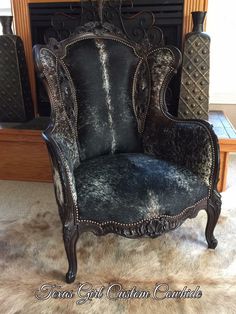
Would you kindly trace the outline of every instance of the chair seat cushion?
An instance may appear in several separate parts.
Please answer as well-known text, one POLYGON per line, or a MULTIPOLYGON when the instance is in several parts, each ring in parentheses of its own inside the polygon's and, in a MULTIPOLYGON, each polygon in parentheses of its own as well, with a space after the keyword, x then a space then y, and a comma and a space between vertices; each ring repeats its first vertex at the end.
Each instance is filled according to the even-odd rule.
POLYGON ((161 215, 176 215, 186 208, 191 206, 208 195, 208 186, 190 171, 184 168, 163 160, 159 160, 144 154, 117 154, 115 155, 107 155, 82 162, 79 167, 75 170, 75 178, 78 197, 78 204, 80 215, 80 219, 92 220, 97 222, 114 221, 121 223, 133 223, 145 219, 149 219, 161 215))

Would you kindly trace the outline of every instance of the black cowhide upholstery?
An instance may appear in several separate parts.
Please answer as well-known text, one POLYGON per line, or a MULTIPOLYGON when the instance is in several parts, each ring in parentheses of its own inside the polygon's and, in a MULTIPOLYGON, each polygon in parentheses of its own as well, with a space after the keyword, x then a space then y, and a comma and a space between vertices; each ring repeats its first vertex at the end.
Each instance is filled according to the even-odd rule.
POLYGON ((79 41, 68 46, 66 55, 64 61, 70 72, 73 82, 76 87, 77 98, 79 103, 78 128, 81 160, 87 159, 104 154, 124 152, 141 152, 141 139, 137 129, 137 122, 135 118, 132 101, 132 92, 134 75, 139 59, 135 54, 133 48, 120 41, 110 39, 92 38, 79 41))
POLYGON ((142 236, 156 237, 181 225, 186 219, 195 217, 200 209, 206 209, 208 216, 206 231, 206 239, 210 248, 215 248, 217 244, 213 231, 220 213, 220 197, 217 191, 217 186, 219 167, 219 149, 217 139, 211 127, 205 120, 179 120, 169 115, 166 110, 165 95, 169 81, 176 72, 181 60, 181 54, 176 47, 153 47, 146 42, 139 44, 130 41, 120 30, 109 24, 95 22, 78 29, 71 37, 59 43, 54 40, 47 46, 35 46, 34 53, 37 69, 45 84, 49 95, 52 109, 50 126, 43 134, 46 141, 52 162, 56 197, 63 226, 63 236, 69 264, 69 270, 66 278, 68 283, 74 281, 77 268, 75 245, 79 235, 85 231, 91 231, 98 235, 106 234, 112 232, 131 238, 142 236))
POLYGON ((82 163, 75 172, 76 184, 78 196, 78 203, 80 210, 80 215, 82 219, 95 220, 99 222, 108 221, 116 221, 120 223, 130 223, 163 215, 177 215, 184 209, 190 206, 194 203, 207 196, 208 188, 204 182, 190 171, 185 168, 173 163, 159 159, 143 154, 137 154, 123 154, 107 155, 92 159, 82 163))

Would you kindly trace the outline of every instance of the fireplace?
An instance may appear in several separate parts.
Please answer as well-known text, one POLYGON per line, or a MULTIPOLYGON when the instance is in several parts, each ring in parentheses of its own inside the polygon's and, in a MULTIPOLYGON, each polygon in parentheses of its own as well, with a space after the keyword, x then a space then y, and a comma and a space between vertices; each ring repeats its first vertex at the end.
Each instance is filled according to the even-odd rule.
MULTIPOLYGON (((32 50, 32 46, 37 43, 44 44, 50 36, 50 34, 61 39, 74 29, 77 25, 85 22, 91 18, 88 13, 85 18, 81 19, 82 6, 85 13, 87 2, 83 0, 82 5, 80 1, 58 0, 11 0, 13 9, 15 26, 17 34, 23 39, 29 71, 31 84, 31 88, 34 102, 34 110, 36 115, 47 116, 50 114, 50 106, 45 92, 41 84, 36 78, 33 65, 32 50), (55 30, 53 25, 60 28, 60 23, 64 23, 66 32, 60 32, 55 36, 55 30), (65 17, 64 22, 61 22, 63 17, 65 17)), ((197 1, 193 0, 123 0, 122 14, 126 16, 132 15, 140 11, 154 12, 155 18, 155 23, 163 30, 165 38, 167 44, 175 45, 181 49, 182 39, 185 33, 191 30, 191 11, 198 10, 206 10, 207 6, 208 0, 201 0, 197 1), (131 5, 132 1, 135 4, 131 5)), ((177 109, 180 80, 179 73, 171 82, 167 95, 167 102, 169 111, 173 114, 177 114, 177 109)), ((89 1, 91 5, 94 1, 89 1)))
MULTIPOLYGON (((37 3, 29 4, 29 9, 31 25, 32 44, 46 44, 51 36, 58 40, 62 40, 69 36, 77 26, 82 25, 97 18, 96 15, 97 10, 95 5, 90 1, 86 2, 42 3, 37 3)), ((156 25, 162 29, 166 44, 174 45, 181 49, 182 39, 183 17, 183 0, 173 0, 169 1, 159 0, 135 0, 132 6, 129 1, 123 1, 122 10, 122 14, 127 32, 132 35, 134 41, 138 41, 140 36, 140 19, 143 19, 143 23, 149 23, 148 19, 154 21, 156 25), (141 12, 144 13, 134 19, 127 19, 141 12)), ((177 106, 179 94, 180 78, 179 73, 172 81, 167 93, 167 103, 169 111, 175 115, 177 112, 177 106)), ((50 107, 48 98, 40 80, 36 78, 36 91, 39 116, 46 116, 50 114, 50 107)), ((119 8, 116 4, 104 7, 104 18, 121 28, 119 17, 116 13, 119 8)))

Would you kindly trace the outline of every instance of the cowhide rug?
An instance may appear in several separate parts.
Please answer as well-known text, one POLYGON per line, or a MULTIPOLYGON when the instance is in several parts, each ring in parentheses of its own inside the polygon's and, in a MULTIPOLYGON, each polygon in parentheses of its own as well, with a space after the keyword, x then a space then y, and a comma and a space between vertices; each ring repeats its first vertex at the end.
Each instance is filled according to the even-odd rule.
POLYGON ((219 242, 218 246, 215 251, 207 249, 204 234, 206 222, 206 213, 202 210, 195 219, 186 221, 179 229, 155 239, 144 238, 135 240, 127 239, 113 235, 108 235, 104 237, 97 237, 89 233, 83 234, 78 242, 77 254, 79 267, 76 282, 70 285, 64 283, 64 276, 67 269, 67 262, 62 240, 61 227, 51 184, 44 184, 18 183, 17 189, 12 183, 7 183, 7 188, 0 184, 0 268, 1 274, 0 297, 0 313, 35 313, 172 313, 236 313, 236 203, 235 199, 236 189, 230 189, 223 194, 223 204, 222 213, 215 234, 219 242), (159 291, 156 295, 159 299, 153 299, 154 287, 161 283, 159 290, 169 289, 170 291, 193 290, 198 289, 203 295, 199 298, 167 298, 159 300, 164 294, 159 291), (82 283, 89 283, 91 289, 101 290, 91 301, 86 301, 86 291, 80 292, 80 297, 77 293, 78 289, 82 283), (133 298, 127 298, 128 292, 118 294, 119 287, 110 290, 111 294, 107 295, 108 288, 113 284, 120 284, 125 291, 135 288, 137 292, 133 294, 133 298), (49 290, 42 292, 42 285, 46 285, 49 290), (124 297, 110 300, 109 296, 115 298, 119 295, 124 297), (41 301, 37 298, 47 298, 41 301), (50 288, 54 293, 49 294, 50 288))

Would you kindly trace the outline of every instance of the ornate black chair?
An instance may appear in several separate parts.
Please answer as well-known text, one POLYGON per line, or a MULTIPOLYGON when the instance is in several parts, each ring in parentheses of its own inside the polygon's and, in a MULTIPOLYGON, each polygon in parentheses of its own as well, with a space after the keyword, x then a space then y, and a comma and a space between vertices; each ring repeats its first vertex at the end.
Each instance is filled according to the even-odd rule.
POLYGON ((46 86, 52 107, 51 122, 48 128, 43 134, 52 160, 56 198, 63 227, 64 242, 69 264, 69 269, 66 276, 67 282, 73 282, 77 273, 76 242, 83 231, 91 231, 98 236, 113 233, 132 238, 146 236, 154 238, 181 225, 186 219, 195 217, 201 208, 207 211, 206 239, 210 248, 215 248, 217 244, 213 232, 220 213, 221 203, 217 188, 219 163, 218 142, 211 126, 204 120, 178 120, 167 113, 165 101, 165 93, 169 82, 181 61, 181 54, 177 48, 165 46, 153 49, 147 43, 140 45, 129 40, 120 30, 109 24, 89 23, 75 32, 70 38, 59 43, 54 40, 47 46, 35 46, 34 52, 37 68, 46 86))

